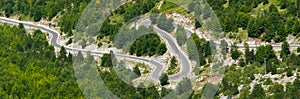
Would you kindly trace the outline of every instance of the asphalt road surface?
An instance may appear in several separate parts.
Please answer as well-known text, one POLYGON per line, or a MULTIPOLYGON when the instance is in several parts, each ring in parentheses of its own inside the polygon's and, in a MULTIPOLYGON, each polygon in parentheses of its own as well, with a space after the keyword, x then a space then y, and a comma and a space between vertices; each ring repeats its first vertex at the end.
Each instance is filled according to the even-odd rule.
MULTIPOLYGON (((41 31, 49 33, 51 36, 52 34, 52 38, 50 38, 50 43, 55 47, 59 48, 62 46, 58 43, 58 39, 60 36, 59 32, 58 32, 54 30, 49 28, 49 27, 32 23, 28 22, 21 21, 12 19, 4 18, 5 17, 0 17, 0 21, 5 23, 18 25, 18 24, 22 23, 25 27, 30 28, 40 29, 41 31)), ((160 76, 161 75, 163 70, 164 70, 164 66, 158 62, 155 61, 150 59, 143 58, 127 55, 116 54, 116 56, 126 58, 135 60, 144 61, 144 62, 152 64, 154 69, 153 70, 150 74, 150 77, 155 80, 158 81, 160 76)), ((88 52, 89 50, 80 49, 74 48, 66 47, 65 46, 66 50, 73 51, 75 51, 88 52)), ((107 53, 108 52, 91 51, 90 50, 91 54, 102 55, 107 53)))

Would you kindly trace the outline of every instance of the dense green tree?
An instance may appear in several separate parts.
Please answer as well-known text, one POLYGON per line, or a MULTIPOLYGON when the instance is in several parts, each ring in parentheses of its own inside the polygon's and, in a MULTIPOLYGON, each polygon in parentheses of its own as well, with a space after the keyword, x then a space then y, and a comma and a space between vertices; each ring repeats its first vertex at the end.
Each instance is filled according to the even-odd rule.
POLYGON ((248 37, 256 38, 260 37, 262 32, 264 32, 262 26, 261 28, 261 23, 260 22, 255 20, 256 19, 251 19, 253 20, 249 20, 251 21, 249 22, 247 27, 248 29, 247 28, 248 32, 248 37))
POLYGON ((227 54, 229 49, 228 47, 228 43, 224 40, 222 40, 221 43, 221 51, 224 57, 226 57, 227 54))
POLYGON ((245 61, 245 59, 240 59, 239 62, 239 66, 243 67, 247 65, 245 61))
POLYGON ((60 52, 59 59, 64 60, 68 59, 67 58, 67 52, 65 48, 65 47, 62 46, 60 49, 60 52))
POLYGON ((283 42, 282 46, 281 47, 280 56, 281 58, 289 56, 290 53, 291 55, 291 53, 288 42, 283 42))
POLYGON ((270 73, 271 71, 271 74, 276 74, 277 70, 276 65, 271 61, 267 61, 266 64, 266 69, 267 73, 270 73))
POLYGON ((112 67, 113 65, 112 66, 112 61, 111 54, 104 54, 101 58, 101 66, 108 67, 112 67))
POLYGON ((167 50, 166 44, 162 43, 156 48, 156 54, 161 55, 165 54, 167 50))
POLYGON ((250 98, 257 99, 261 99, 265 98, 266 95, 265 94, 264 90, 261 86, 260 84, 255 84, 250 96, 250 98))
POLYGON ((168 95, 168 92, 169 94, 172 90, 173 89, 168 89, 164 87, 162 87, 161 92, 161 97, 166 97, 164 96, 168 95))
POLYGON ((212 46, 210 42, 211 41, 207 41, 204 47, 205 51, 205 57, 211 56, 212 54, 212 50, 211 46, 212 46))
POLYGON ((168 81, 169 79, 167 74, 163 73, 160 77, 159 81, 160 79, 160 85, 163 86, 169 84, 168 81))
POLYGON ((134 71, 136 75, 141 76, 141 73, 139 68, 137 67, 139 66, 136 66, 133 68, 133 72, 134 71))
POLYGON ((253 62, 255 58, 254 51, 255 50, 250 51, 249 46, 247 43, 244 44, 245 48, 245 53, 246 63, 248 64, 253 62))
POLYGON ((237 17, 238 23, 238 27, 241 27, 243 29, 247 29, 248 23, 250 19, 250 15, 249 15, 245 13, 241 12, 239 13, 238 13, 237 17))
MULTIPOLYGON (((75 76, 73 72, 73 67, 71 61, 64 61, 56 57, 55 51, 53 46, 49 45, 46 39, 46 35, 36 30, 33 36, 29 35, 20 24, 19 26, 0 25, 0 39, 4 41, 0 43, 0 54, 0 63, 0 69, 1 73, 0 82, 0 98, 45 98, 49 97, 58 98, 70 98, 75 97, 80 98, 84 98, 83 94, 77 84, 75 76)), ((61 51, 59 55, 65 51, 61 51)))
POLYGON ((274 94, 270 97, 273 99, 283 99, 285 95, 284 86, 280 84, 277 84, 277 83, 273 85, 268 89, 272 92, 270 93, 272 93, 274 94))
POLYGON ((240 56, 241 54, 239 50, 238 51, 238 46, 236 44, 232 44, 230 52, 231 52, 231 55, 232 59, 237 60, 240 56))
POLYGON ((241 95, 240 93, 239 99, 249 99, 250 94, 249 89, 250 88, 245 87, 247 88, 243 88, 241 91, 241 95))
POLYGON ((267 45, 265 46, 259 46, 257 49, 255 56, 255 61, 262 63, 260 64, 264 63, 264 62, 266 58, 266 60, 277 59, 276 54, 275 56, 275 51, 273 49, 272 45, 267 45))
POLYGON ((170 61, 170 65, 169 70, 175 69, 176 68, 178 64, 177 63, 176 57, 174 56, 173 56, 170 61))
POLYGON ((135 41, 134 42, 130 48, 129 53, 132 54, 136 54, 138 56, 146 55, 151 56, 156 55, 154 54, 161 55, 162 55, 166 53, 167 49, 166 45, 163 43, 161 43, 161 41, 158 35, 153 33, 151 34, 147 34, 142 36, 135 41))

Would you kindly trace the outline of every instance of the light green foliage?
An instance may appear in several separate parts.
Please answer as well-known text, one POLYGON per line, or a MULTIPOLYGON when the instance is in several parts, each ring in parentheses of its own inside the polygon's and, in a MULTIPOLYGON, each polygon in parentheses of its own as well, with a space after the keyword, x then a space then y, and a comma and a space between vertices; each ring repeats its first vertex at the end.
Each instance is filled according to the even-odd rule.
POLYGON ((183 26, 179 26, 176 32, 175 36, 178 44, 181 46, 185 44, 187 40, 187 35, 183 26))
POLYGON ((174 28, 173 24, 174 20, 171 18, 167 18, 166 14, 162 14, 158 19, 157 26, 162 29, 170 33, 171 32, 175 29, 174 28))

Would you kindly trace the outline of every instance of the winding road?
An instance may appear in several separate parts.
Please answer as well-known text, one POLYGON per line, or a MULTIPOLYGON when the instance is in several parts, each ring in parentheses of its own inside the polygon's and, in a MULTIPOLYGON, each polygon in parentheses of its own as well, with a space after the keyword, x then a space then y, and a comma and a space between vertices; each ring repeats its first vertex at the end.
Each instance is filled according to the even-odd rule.
MULTIPOLYGON (((176 74, 168 76, 170 80, 177 80, 183 78, 183 77, 188 75, 192 70, 192 66, 188 58, 185 54, 180 48, 180 47, 177 43, 175 38, 173 37, 167 32, 155 26, 154 27, 154 31, 160 35, 164 40, 167 44, 168 48, 176 57, 179 62, 181 67, 179 72, 176 74)), ((22 23, 25 27, 30 28, 40 29, 41 31, 49 33, 49 34, 53 36, 50 38, 50 43, 55 47, 60 48, 61 46, 58 42, 58 40, 60 36, 59 32, 50 28, 46 26, 33 23, 11 19, 3 17, 0 17, 0 21, 6 23, 18 25, 18 24, 22 23)), ((161 63, 155 61, 150 59, 137 57, 135 56, 119 54, 116 54, 116 56, 135 60, 143 61, 147 63, 152 64, 153 70, 150 74, 150 77, 154 80, 158 81, 160 76, 165 68, 161 63)), ((105 54, 108 52, 93 51, 68 47, 65 46, 66 50, 73 51, 77 51, 86 52, 90 51, 92 53, 90 54, 101 55, 105 54)), ((141 22, 141 25, 148 25, 152 22, 148 19, 141 22)), ((290 48, 295 49, 299 47, 300 47, 300 45, 291 45, 290 48)), ((281 45, 274 45, 272 46, 276 49, 281 49, 281 45)), ((249 45, 250 48, 255 49, 257 48, 257 45, 249 45)), ((246 48, 243 46, 237 46, 241 49, 246 48)), ((188 30, 186 30, 187 32, 192 33, 192 31, 188 30)))
MULTIPOLYGON (((59 32, 52 29, 46 26, 32 23, 28 22, 11 19, 3 17, 0 17, 0 21, 5 23, 17 25, 21 23, 27 28, 31 28, 40 29, 41 31, 49 33, 49 34, 53 36, 50 39, 50 43, 55 47, 59 48, 62 46, 58 43, 58 39, 60 36, 59 32)), ((135 60, 144 61, 144 62, 149 63, 153 65, 153 70, 150 75, 151 78, 157 81, 158 81, 160 76, 162 73, 164 69, 164 66, 158 62, 155 61, 150 59, 142 58, 128 55, 116 54, 116 56, 126 58, 135 60)), ((90 51, 92 53, 90 54, 101 55, 105 54, 108 52, 93 51, 81 49, 66 47, 65 46, 66 50, 73 51, 77 51, 86 52, 90 51)), ((178 79, 176 78, 172 77, 174 78, 172 79, 178 79)), ((171 78, 170 80, 172 80, 171 78)))

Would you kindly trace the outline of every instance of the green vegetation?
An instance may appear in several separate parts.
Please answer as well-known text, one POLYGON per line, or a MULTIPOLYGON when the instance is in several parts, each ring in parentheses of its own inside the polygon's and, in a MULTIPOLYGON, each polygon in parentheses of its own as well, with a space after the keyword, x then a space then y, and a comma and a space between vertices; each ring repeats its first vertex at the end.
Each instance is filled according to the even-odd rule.
POLYGON ((123 25, 131 20, 144 14, 150 11, 155 5, 158 1, 159 0, 138 0, 137 2, 131 3, 127 3, 123 5, 114 11, 114 12, 109 18, 105 20, 100 30, 99 36, 98 39, 100 39, 104 36, 111 36, 111 40, 113 40, 115 35, 119 32, 119 30, 123 25), (122 19, 118 21, 112 21, 114 20, 117 15, 119 19, 122 19), (140 10, 137 10, 138 9, 140 10))
MULTIPOLYGON (((199 99, 202 95, 206 98, 211 97, 210 91, 218 91, 216 97, 221 94, 231 97, 239 94, 239 98, 244 99, 259 99, 266 98, 295 99, 300 97, 300 78, 298 73, 300 64, 300 48, 297 49, 298 54, 288 48, 291 46, 285 41, 288 35, 299 36, 300 29, 299 12, 299 0, 206 0, 215 11, 225 32, 238 32, 239 28, 248 31, 248 37, 255 38, 259 38, 264 41, 271 42, 283 42, 282 46, 282 50, 277 53, 271 45, 259 46, 256 51, 250 49, 248 44, 244 44, 246 48, 244 53, 240 52, 234 43, 229 50, 228 45, 225 41, 221 41, 222 54, 225 56, 230 52, 232 58, 239 63, 234 65, 225 67, 224 79, 223 77, 219 90, 217 86, 210 83, 205 83, 204 88, 212 89, 208 91, 198 90, 193 91, 190 98, 195 99, 199 99), (274 79, 268 78, 258 78, 253 75, 258 74, 264 74, 264 68, 268 73, 281 75, 283 77, 274 79), (280 84, 273 81, 287 77, 297 76, 296 79, 286 84, 280 84), (250 83, 254 80, 259 81, 250 89, 250 83), (242 86, 241 92, 237 89, 242 86), (269 88, 264 86, 269 84, 269 88), (266 64, 266 68, 262 67, 266 64)), ((54 47, 48 44, 46 40, 46 35, 39 30, 34 31, 31 36, 27 33, 22 24, 18 26, 0 25, 0 47, 0 98, 75 98, 85 98, 80 90, 75 79, 72 64, 73 55, 67 52, 65 48, 61 47, 57 55, 54 51, 54 47)), ((165 2, 160 10, 153 8, 160 0, 138 0, 134 2, 125 4, 118 9, 106 20, 101 28, 98 39, 103 39, 105 36, 116 42, 112 43, 118 48, 122 48, 129 53, 139 56, 146 55, 150 56, 157 55, 163 55, 167 50, 165 44, 161 42, 159 36, 153 33, 153 27, 148 28, 141 26, 138 30, 128 28, 120 29, 122 25, 134 18, 151 11, 157 13, 170 11, 170 9, 178 11, 178 5, 169 2, 165 2), (136 40, 129 37, 140 37, 136 40), (116 37, 118 31, 122 33, 116 37)), ((61 0, 57 1, 51 0, 2 0, 0 3, 2 14, 8 17, 15 15, 20 15, 20 19, 27 20, 39 21, 43 18, 49 20, 58 15, 58 21, 61 31, 71 36, 77 22, 82 12, 87 5, 89 1, 73 0, 61 0)), ((164 97, 173 90, 163 87, 169 84, 168 80, 168 75, 164 73, 160 78, 160 85, 161 91, 155 86, 147 88, 137 88, 129 85, 120 79, 113 67, 113 62, 114 56, 112 52, 102 56, 100 65, 98 69, 100 75, 109 90, 122 99, 132 98, 143 99, 155 99, 164 97)), ((187 50, 189 58, 193 60, 201 60, 196 64, 209 66, 211 54, 214 48, 209 47, 214 43, 200 38, 194 33, 188 40, 182 25, 178 27, 175 36, 179 45, 187 44, 187 50)), ((172 19, 167 19, 166 14, 158 15, 151 14, 151 20, 161 28, 169 32, 174 30, 172 19)), ((189 12, 197 11, 194 14, 208 20, 212 13, 195 10, 201 8, 200 4, 202 2, 195 1, 187 7, 189 12)), ((126 78, 135 78, 141 76, 141 72, 138 64, 132 70, 125 68, 124 64, 119 63, 120 72, 127 73, 126 78), (135 77, 130 72, 136 73, 135 77)), ((173 95, 180 98, 179 93, 193 88, 190 80, 185 78, 176 87, 177 92, 173 95)), ((87 53, 86 59, 80 51, 76 56, 76 60, 83 60, 88 64, 95 64, 94 57, 87 53)), ((174 56, 170 61, 170 66, 168 70, 175 70, 178 64, 174 56)), ((87 40, 79 44, 84 48, 87 44, 87 40)), ((195 22, 196 27, 201 27, 201 23, 195 22)), ((69 39, 68 44, 72 43, 74 39, 69 39)), ((145 86, 142 82, 137 86, 145 86)), ((86 69, 92 68, 84 65, 86 69)), ((205 70, 200 70, 198 74, 205 70)))
POLYGON ((265 98, 266 95, 265 94, 264 89, 260 86, 262 85, 256 84, 255 83, 252 93, 250 94, 250 98, 257 99, 261 99, 265 98))
POLYGON ((1 48, 0 49, 0 68, 0 87, 0 98, 50 98, 48 97, 57 98, 71 98, 75 97, 80 98, 84 98, 79 87, 78 86, 74 74, 72 64, 72 56, 70 53, 68 56, 66 50, 62 47, 59 53, 57 59, 54 51, 54 47, 48 44, 46 40, 46 35, 37 29, 32 36, 27 33, 21 23, 18 27, 14 26, 2 25, 0 27, 0 37, 2 41, 0 43, 1 48))
POLYGON ((167 14, 164 14, 160 15, 160 16, 157 21, 158 21, 157 24, 158 27, 170 33, 171 32, 174 30, 173 21, 175 21, 171 18, 168 19, 166 15, 167 14))
MULTIPOLYGON (((299 28, 300 24, 299 18, 300 18, 298 9, 299 10, 298 6, 300 5, 299 0, 271 0, 273 2, 269 2, 270 0, 255 0, 251 1, 239 0, 207 0, 207 1, 217 15, 220 22, 225 32, 238 32, 238 28, 240 28, 248 30, 248 37, 255 38, 259 38, 263 41, 270 42, 272 41, 277 42, 281 42, 285 41, 288 35, 299 36, 300 29, 299 28), (221 6, 226 4, 228 6, 221 6)), ((195 1, 189 5, 189 11, 191 12, 200 10, 199 9, 197 0, 193 0, 195 1), (193 8, 196 9, 196 6, 198 10, 193 10, 193 8)), ((196 16, 203 15, 205 18, 206 14, 202 12, 195 12, 196 16)))
MULTIPOLYGON (((226 96, 234 96, 239 94, 239 98, 244 99, 244 98, 248 99, 249 98, 260 99, 268 97, 273 98, 277 97, 286 98, 297 97, 296 92, 292 92, 289 90, 294 90, 294 87, 298 86, 297 84, 300 78, 297 75, 297 79, 292 83, 288 83, 287 87, 287 91, 283 91, 283 86, 285 85, 276 83, 271 80, 273 78, 255 78, 254 74, 264 74, 264 69, 263 65, 266 65, 266 69, 267 73, 271 73, 272 75, 277 74, 289 77, 293 76, 296 71, 296 68, 298 68, 300 59, 300 55, 294 53, 290 51, 289 45, 285 41, 282 45, 282 49, 279 56, 283 56, 282 60, 278 59, 276 54, 271 45, 259 46, 255 53, 249 50, 249 47, 247 43, 244 44, 246 48, 244 53, 244 57, 239 57, 239 65, 233 64, 232 66, 226 67, 224 77, 222 80, 221 85, 219 92, 226 96), (252 91, 248 88, 253 80, 259 81, 254 86, 252 91), (242 85, 242 91, 238 91, 237 88, 242 85), (268 88, 262 87, 264 85, 271 85, 268 88)), ((276 78, 275 81, 283 78, 276 78)), ((232 48, 231 51, 235 51, 232 48)), ((296 74, 299 75, 299 73, 296 74)))
POLYGON ((154 54, 160 55, 164 55, 162 54, 166 53, 167 49, 165 44, 164 43, 160 43, 160 39, 158 35, 156 34, 147 34, 149 35, 145 35, 139 38, 135 41, 131 47, 129 52, 130 52, 131 56, 132 54, 136 54, 138 56, 146 55, 151 56, 156 55, 154 54))
POLYGON ((197 61, 200 66, 205 65, 207 63, 207 59, 205 58, 207 58, 213 53, 210 51, 214 50, 210 47, 210 41, 206 41, 206 40, 202 38, 202 39, 199 38, 197 34, 193 33, 195 34, 192 34, 191 39, 190 37, 187 41, 187 47, 188 57, 193 60, 200 60, 198 61, 197 61))
POLYGON ((151 27, 148 28, 144 26, 140 26, 138 30, 137 30, 134 28, 130 29, 126 27, 122 28, 119 32, 115 37, 113 41, 114 46, 118 48, 122 48, 125 52, 129 52, 132 56, 134 54, 137 56, 152 56, 156 54, 157 55, 162 55, 166 53, 167 49, 166 44, 162 42, 158 35, 155 33, 154 32, 153 28, 151 27))
POLYGON ((183 26, 179 26, 177 30, 175 35, 177 43, 181 46, 185 44, 187 40, 187 35, 183 26))
POLYGON ((170 65, 167 71, 167 74, 170 75, 177 73, 180 69, 176 68, 178 67, 178 61, 177 61, 175 56, 173 56, 170 61, 170 65))
POLYGON ((135 66, 133 69, 134 72, 139 76, 141 76, 141 73, 139 68, 137 67, 139 66, 135 66))
POLYGON ((231 47, 230 52, 231 50, 231 55, 232 59, 236 60, 240 57, 241 53, 240 51, 239 53, 238 46, 235 45, 237 44, 233 44, 231 47))
POLYGON ((77 23, 81 14, 85 8, 91 0, 83 0, 85 1, 79 0, 29 0, 20 0, 16 1, 8 0, 1 0, 0 3, 1 8, 0 9, 2 11, 4 11, 6 17, 9 17, 15 15, 20 15, 20 19, 24 20, 28 20, 39 21, 43 18, 44 19, 51 20, 56 16, 60 15, 58 21, 59 26, 61 31, 69 35, 70 37, 73 33, 72 30, 75 29, 75 26, 77 23))
POLYGON ((163 73, 160 78, 159 81, 160 79, 160 85, 163 86, 169 84, 168 79, 168 75, 164 73, 163 73))

